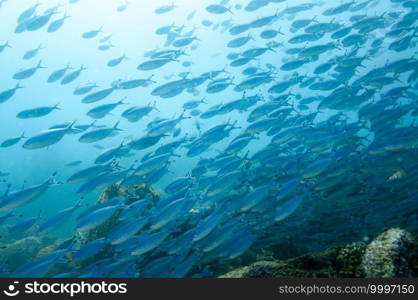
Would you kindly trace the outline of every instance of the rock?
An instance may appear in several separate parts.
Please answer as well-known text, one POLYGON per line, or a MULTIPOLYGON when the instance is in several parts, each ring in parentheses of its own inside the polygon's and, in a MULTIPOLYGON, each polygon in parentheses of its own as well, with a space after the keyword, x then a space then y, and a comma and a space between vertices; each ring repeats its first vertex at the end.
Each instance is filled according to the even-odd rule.
POLYGON ((386 231, 378 236, 367 245, 361 242, 339 247, 330 248, 320 252, 307 254, 294 258, 282 260, 260 260, 243 267, 239 267, 219 277, 224 278, 272 278, 285 277, 300 278, 341 277, 357 278, 372 277, 376 278, 391 277, 418 277, 418 237, 400 229, 395 228, 386 231))
POLYGON ((336 260, 341 250, 340 248, 331 248, 324 251, 317 253, 303 255, 292 259, 272 261, 259 261, 245 267, 234 270, 220 277, 229 278, 276 278, 280 277, 303 278, 317 278, 338 277, 338 273, 336 260))
POLYGON ((249 271, 251 267, 250 266, 246 266, 234 270, 223 275, 219 276, 219 278, 246 278, 249 271))
POLYGON ((111 199, 116 197, 130 195, 131 197, 126 204, 128 205, 138 200, 144 199, 149 193, 153 202, 159 201, 159 194, 153 189, 149 186, 144 184, 127 186, 128 187, 123 187, 118 184, 113 184, 107 188, 102 194, 97 202, 98 203, 102 203, 106 202, 111 199))
MULTIPOLYGON (((119 184, 113 184, 105 189, 105 190, 101 195, 97 203, 104 203, 116 197, 128 197, 125 204, 129 205, 135 202, 143 199, 148 196, 150 196, 150 200, 155 203, 159 200, 159 194, 151 187, 145 184, 137 185, 132 185, 125 187, 120 186, 119 184)), ((83 233, 79 233, 79 235, 76 239, 76 245, 80 247, 94 240, 105 237, 108 233, 111 230, 120 223, 119 218, 120 211, 115 213, 103 223, 88 231, 83 233)), ((115 256, 114 250, 112 246, 108 245, 94 256, 80 262, 72 262, 77 269, 81 269, 96 261, 97 261, 115 256)))
MULTIPOLYGON (((68 247, 69 243, 73 246, 81 246, 93 240, 103 237, 114 227, 119 223, 118 218, 119 212, 117 212, 102 224, 82 235, 80 234, 76 235, 72 238, 64 242, 66 245, 56 244, 56 240, 46 237, 41 237, 31 236, 15 241, 10 241, 6 248, 0 250, 0 264, 8 267, 4 270, 0 269, 0 276, 4 272, 11 270, 32 260, 40 257, 55 250, 59 247, 64 248, 68 247)), ((153 190, 150 186, 144 185, 133 185, 126 187, 121 187, 118 183, 108 187, 102 194, 97 202, 102 203, 119 196, 128 196, 126 203, 128 205, 134 202, 145 198, 150 195, 150 200, 155 203, 159 200, 159 196, 157 192, 153 190)), ((58 263, 51 267, 46 277, 52 277, 56 275, 72 271, 74 268, 79 269, 95 261, 113 256, 114 252, 112 246, 107 246, 97 255, 82 262, 76 263, 72 261, 71 253, 67 253, 66 258, 70 261, 67 263, 58 263)))
MULTIPOLYGON (((126 204, 128 205, 136 201, 143 200, 149 193, 153 202, 159 201, 159 196, 150 186, 144 185, 133 185, 126 187, 122 187, 117 184, 115 184, 108 187, 102 194, 97 202, 98 203, 104 203, 113 198, 118 197, 125 196, 129 195, 129 199, 127 199, 126 204)), ((82 245, 94 240, 104 237, 107 233, 119 223, 118 220, 119 212, 117 212, 107 220, 107 221, 83 234, 81 242, 82 245)))
POLYGON ((364 277, 363 268, 362 270, 361 264, 364 253, 366 249, 366 244, 362 243, 352 243, 340 249, 340 250, 336 258, 336 267, 338 270, 338 277, 347 278, 360 278, 364 277))
POLYGON ((6 246, 8 247, 1 250, 0 255, 0 261, 2 265, 7 265, 9 269, 13 270, 17 267, 34 259, 38 256, 39 251, 51 242, 51 240, 34 236, 30 236, 19 240, 6 246))
POLYGON ((416 276, 416 267, 411 263, 418 259, 418 241, 417 237, 401 229, 396 228, 388 230, 377 237, 368 245, 362 260, 362 268, 366 277, 380 278, 401 277, 411 277, 416 276))

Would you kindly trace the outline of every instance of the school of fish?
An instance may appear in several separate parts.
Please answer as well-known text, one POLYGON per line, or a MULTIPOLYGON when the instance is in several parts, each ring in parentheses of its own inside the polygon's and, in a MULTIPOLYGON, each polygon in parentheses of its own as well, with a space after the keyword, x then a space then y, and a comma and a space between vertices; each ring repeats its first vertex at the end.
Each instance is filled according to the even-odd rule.
MULTIPOLYGON (((50 85, 72 86, 75 106, 82 108, 90 122, 80 122, 75 114, 36 133, 29 125, 21 134, 0 141, 0 155, 5 157, 21 146, 32 157, 45 152, 54 155, 54 147, 73 138, 73 152, 83 143, 100 153, 89 160, 69 160, 62 166, 73 174, 64 179, 59 169, 41 182, 30 182, 21 189, 8 182, 14 171, 0 168, 0 223, 11 236, 59 236, 58 229, 75 219, 74 234, 49 252, 13 268, 8 265, 7 258, 0 259, 0 276, 8 277, 209 277, 218 275, 214 266, 238 262, 247 253, 273 245, 303 245, 310 251, 335 244, 358 240, 381 231, 383 226, 397 226, 418 231, 418 72, 417 39, 418 1, 414 0, 240 0, 204 1, 200 10, 191 10, 181 25, 170 21, 180 6, 169 2, 147 12, 167 23, 153 30, 161 45, 139 55, 111 41, 118 34, 100 26, 78 33, 80 45, 95 40, 98 57, 114 47, 127 52, 108 60, 102 68, 119 68, 128 61, 135 61, 136 67, 122 79, 117 75, 109 82, 95 82, 88 57, 82 65, 73 66, 62 56, 62 69, 50 69, 42 54, 45 48, 40 41, 36 48, 25 49, 22 59, 27 66, 9 75, 16 85, 0 89, 0 106, 14 101, 18 93, 26 93, 25 81, 33 77, 50 85), (132 203, 132 195, 118 196, 101 203, 85 201, 93 193, 100 193, 113 184, 123 187, 145 184, 160 192, 158 202, 149 196, 132 203), (46 217, 42 215, 43 198, 50 189, 58 190, 69 185, 77 187, 72 205, 46 217), (206 41, 205 30, 225 41, 216 47, 212 58, 222 62, 224 68, 211 68, 208 63, 204 72, 196 72, 195 65, 211 58, 194 55, 206 41), (88 232, 110 220, 115 217, 118 224, 87 243, 80 242, 88 232), (29 216, 18 210, 31 203, 39 203, 40 210, 29 216), (161 117, 160 112, 168 102, 176 108, 171 117, 161 117), (56 265, 66 265, 65 272, 52 273, 56 265), (177 163, 182 173, 170 171, 177 163), (125 130, 141 125, 144 130, 125 130), (167 73, 169 65, 177 71, 167 73), (133 90, 141 97, 132 97, 133 90), (111 140, 110 146, 101 146, 111 140), (90 78, 86 84, 80 80, 90 78)), ((40 0, 22 10, 16 18, 15 36, 24 39, 37 30, 56 36, 72 17, 70 9, 87 0, 72 0, 47 8, 40 0)), ((28 101, 24 110, 6 112, 15 115, 16 123, 66 112, 59 100, 48 106, 28 101)), ((113 11, 121 16, 132 8, 130 2, 116 0, 113 11)), ((0 61, 3 53, 17 50, 11 42, 0 39, 0 61)), ((1 0, 0 11, 7 11, 9 0, 1 0)), ((0 245, 7 250, 6 237, 0 238, 0 245)), ((2 133, 14 125, 2 124, 2 133)))

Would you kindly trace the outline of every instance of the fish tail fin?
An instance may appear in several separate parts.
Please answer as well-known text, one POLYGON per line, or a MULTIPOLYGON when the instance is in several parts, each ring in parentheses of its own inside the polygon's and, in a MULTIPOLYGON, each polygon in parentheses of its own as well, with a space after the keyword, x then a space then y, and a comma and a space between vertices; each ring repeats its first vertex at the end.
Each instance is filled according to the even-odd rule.
POLYGON ((5 198, 6 197, 9 195, 12 184, 11 186, 10 182, 7 186, 6 190, 4 194, 5 198))
POLYGON ((46 183, 49 185, 57 184, 60 183, 56 180, 57 172, 56 170, 52 175, 48 178, 46 183))
POLYGON ((79 199, 76 203, 74 207, 75 208, 81 207, 85 205, 83 204, 81 204, 81 203, 83 199, 79 199))
POLYGON ((135 166, 138 162, 138 160, 135 160, 130 167, 128 171, 132 171, 135 167, 135 166))
POLYGON ((85 64, 82 64, 80 68, 81 71, 85 70, 89 69, 83 65, 85 64))
POLYGON ((277 51, 272 47, 270 46, 272 45, 269 45, 267 46, 268 50, 269 50, 275 53, 277 53, 277 51))
POLYGON ((121 121, 117 121, 115 125, 114 124, 113 129, 120 131, 122 131, 122 129, 118 128, 118 126, 120 122, 121 121))
POLYGON ((337 39, 335 42, 335 47, 339 50, 343 50, 343 47, 341 39, 337 39))
POLYGON ((21 139, 26 138, 25 133, 26 132, 23 132, 20 137, 21 139))
POLYGON ((161 111, 156 107, 157 100, 156 102, 155 100, 152 106, 152 108, 159 112, 161 111))
POLYGON ((154 82, 154 83, 156 82, 151 79, 156 75, 154 74, 153 74, 151 75, 147 78, 147 81, 154 82))
POLYGON ((231 73, 226 70, 226 69, 228 66, 228 64, 226 64, 221 71, 226 73, 229 74, 231 73))
POLYGON ((189 119, 192 117, 188 116, 189 117, 184 116, 184 115, 186 111, 185 109, 184 109, 181 114, 179 118, 180 119, 189 119))
POLYGON ((19 81, 16 85, 15 89, 20 89, 24 87, 20 85, 20 83, 19 81))
POLYGON ((78 121, 76 120, 75 120, 67 127, 67 131, 68 130, 74 129, 74 126, 73 128, 74 124, 78 121))
POLYGON ((117 103, 121 105, 122 104, 129 104, 123 101, 127 99, 127 96, 124 97, 117 103))
POLYGON ((238 129, 242 127, 236 127, 236 125, 238 122, 238 120, 234 120, 231 125, 231 127, 236 128, 234 129, 238 129))
POLYGON ((37 66, 38 69, 44 69, 48 67, 42 66, 42 60, 40 60, 37 66))
POLYGON ((9 41, 7 41, 6 40, 5 47, 9 48, 13 48, 12 47, 9 43, 9 41))
POLYGON ((245 160, 247 160, 250 152, 250 150, 247 150, 247 151, 243 157, 242 159, 245 160))
POLYGON ((92 127, 96 125, 94 124, 98 121, 96 120, 94 120, 90 125, 90 127, 92 127))
POLYGON ((125 146, 125 142, 130 139, 128 138, 130 137, 124 137, 119 145, 118 149, 119 148, 121 148, 125 146))
POLYGON ((276 18, 279 14, 280 9, 278 8, 277 8, 275 13, 274 15, 276 18))

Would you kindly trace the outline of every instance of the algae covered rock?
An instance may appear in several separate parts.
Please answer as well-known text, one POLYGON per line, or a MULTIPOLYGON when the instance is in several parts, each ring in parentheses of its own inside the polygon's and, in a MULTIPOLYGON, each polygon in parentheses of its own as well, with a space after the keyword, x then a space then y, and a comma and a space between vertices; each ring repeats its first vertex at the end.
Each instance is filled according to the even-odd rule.
MULTIPOLYGON (((37 238, 33 237, 20 241, 18 246, 21 250, 24 262, 35 258, 40 257, 59 248, 63 249, 71 245, 75 247, 80 247, 89 242, 104 237, 114 227, 119 224, 118 216, 120 212, 117 212, 103 223, 92 229, 84 233, 79 233, 75 235, 61 244, 57 244, 52 241, 42 242, 37 238), (20 246, 24 241, 24 245, 20 246)), ((128 205, 147 197, 150 201, 155 202, 159 200, 159 195, 150 186, 144 185, 134 185, 122 187, 118 184, 114 184, 105 189, 96 203, 104 203, 116 197, 126 197, 125 205, 128 205)), ((99 260, 112 257, 114 254, 114 250, 112 246, 108 245, 101 251, 94 256, 83 261, 77 262, 73 261, 71 253, 67 253, 66 258, 69 262, 55 264, 49 271, 47 276, 52 277, 56 275, 71 272, 74 268, 78 270, 82 269, 92 263, 99 260)), ((19 256, 19 251, 15 250, 13 243, 11 252, 19 256)), ((13 261, 19 261, 14 258, 13 261)))
POLYGON ((251 267, 252 266, 247 266, 239 268, 238 268, 223 275, 219 276, 219 278, 245 278, 249 277, 247 275, 251 267))
POLYGON ((245 267, 234 270, 222 276, 224 278, 280 278, 284 277, 299 278, 316 278, 337 277, 338 271, 336 268, 336 259, 340 249, 338 248, 331 248, 321 252, 303 255, 292 259, 271 261, 259 261, 245 267))
POLYGON ((113 198, 118 197, 125 196, 129 195, 129 200, 128 198, 126 204, 130 204, 136 201, 143 199, 149 195, 150 195, 153 202, 159 201, 159 195, 153 188, 149 186, 144 184, 136 185, 132 185, 125 187, 121 186, 118 184, 113 184, 106 189, 102 194, 97 202, 98 203, 103 203, 108 201, 113 198))
POLYGON ((412 277, 416 276, 416 269, 413 263, 418 257, 418 241, 417 237, 403 230, 396 228, 386 231, 373 240, 367 247, 362 260, 362 267, 366 277, 380 278, 401 277, 412 277))
MULTIPOLYGON (((102 194, 97 202, 98 203, 104 203, 116 197, 128 197, 126 203, 128 205, 143 199, 148 196, 154 203, 158 201, 159 197, 158 193, 149 186, 144 184, 140 185, 133 185, 125 187, 122 187, 118 184, 113 184, 106 189, 102 194)), ((83 234, 81 244, 84 244, 97 239, 103 237, 113 228, 119 223, 118 218, 119 212, 117 212, 107 220, 107 221, 93 229, 83 234)))
POLYGON ((395 228, 386 231, 378 236, 367 245, 361 242, 355 243, 340 247, 333 247, 317 253, 311 253, 290 259, 269 261, 265 260, 257 261, 249 265, 237 268, 219 277, 222 278, 277 278, 281 277, 304 278, 311 278, 334 277, 338 278, 347 277, 354 278, 373 277, 377 278, 390 277, 414 277, 418 276, 418 240, 416 236, 400 229, 395 228))
POLYGON ((350 278, 359 278, 364 277, 364 273, 361 265, 362 259, 366 249, 366 244, 361 242, 357 243, 353 243, 341 248, 336 258, 336 268, 338 269, 338 273, 339 277, 350 278))
MULTIPOLYGON (((126 197, 125 205, 129 205, 137 201, 147 198, 154 203, 159 200, 159 194, 149 186, 144 184, 138 185, 132 185, 125 187, 123 187, 118 184, 113 184, 105 189, 105 190, 98 199, 97 203, 105 203, 108 201, 117 197, 126 197)), ((112 216, 108 218, 105 222, 86 232, 80 233, 75 237, 77 247, 81 247, 90 242, 104 237, 116 226, 120 223, 119 218, 120 211, 116 211, 112 216)), ((71 257, 68 257, 75 268, 82 268, 96 261, 112 257, 114 254, 114 250, 112 246, 108 245, 94 256, 79 262, 73 262, 71 257)))
POLYGON ((34 236, 30 236, 16 241, 10 244, 8 244, 6 248, 1 250, 0 255, 0 264, 9 266, 7 267, 13 270, 13 269, 38 257, 39 251, 51 243, 51 240, 47 238, 43 238, 34 236))

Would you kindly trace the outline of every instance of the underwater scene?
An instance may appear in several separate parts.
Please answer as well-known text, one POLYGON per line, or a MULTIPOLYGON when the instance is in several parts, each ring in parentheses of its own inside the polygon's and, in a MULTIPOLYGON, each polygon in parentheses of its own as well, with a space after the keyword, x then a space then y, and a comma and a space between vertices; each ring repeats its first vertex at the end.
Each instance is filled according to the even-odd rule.
POLYGON ((0 277, 112 278, 297 277, 416 277, 418 273, 418 71, 417 35, 418 0, 155 0, 0 0, 0 277))

